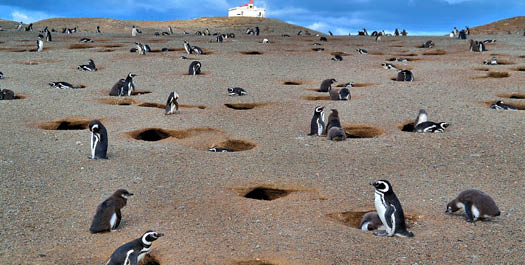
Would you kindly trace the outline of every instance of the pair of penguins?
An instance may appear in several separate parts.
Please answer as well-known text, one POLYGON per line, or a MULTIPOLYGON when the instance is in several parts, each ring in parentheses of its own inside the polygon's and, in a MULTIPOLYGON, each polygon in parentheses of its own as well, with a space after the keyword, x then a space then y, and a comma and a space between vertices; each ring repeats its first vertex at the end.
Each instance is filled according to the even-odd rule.
POLYGON ((339 91, 333 88, 332 87, 332 83, 333 84, 337 81, 334 79, 326 79, 321 83, 320 87, 319 92, 329 92, 330 98, 332 100, 350 100, 351 98, 350 87, 352 87, 355 85, 352 83, 348 83, 342 88, 339 91))
MULTIPOLYGON (((75 89, 84 88, 84 86, 80 85, 73 85, 67 82, 61 81, 56 81, 58 82, 53 82, 49 83, 49 85, 55 88, 62 89, 75 89)), ((97 71, 96 65, 92 59, 89 59, 88 64, 81 65, 77 66, 77 69, 81 71, 97 71)))
MULTIPOLYGON (((382 63, 382 67, 386 69, 389 69, 398 70, 398 73, 396 79, 395 77, 395 81, 406 81, 410 82, 414 81, 414 75, 410 70, 398 69, 394 64, 390 63, 382 63)), ((397 59, 399 58, 394 58, 394 60, 402 62, 407 60, 403 58, 397 59)))
MULTIPOLYGON (((119 189, 108 198, 98 205, 89 230, 93 233, 111 232, 116 231, 120 223, 122 217, 121 210, 127 203, 127 199, 134 194, 124 189, 119 189)), ((114 251, 105 265, 137 265, 144 258, 146 254, 150 252, 151 248, 153 242, 165 234, 149 230, 140 237, 121 246, 114 251)))
POLYGON ((191 46, 189 42, 185 40, 184 43, 184 48, 187 54, 193 54, 191 53, 200 54, 204 54, 204 51, 199 47, 195 46, 191 46))
MULTIPOLYGON (((90 143, 91 150, 91 154, 88 158, 95 159, 107 159, 108 139, 107 129, 105 127, 99 120, 94 120, 89 123, 88 127, 91 134, 91 145, 90 143)), ((171 92, 168 97, 167 102, 165 108, 165 115, 174 114, 179 109, 179 105, 177 101, 180 96, 175 92, 171 92)))
MULTIPOLYGON (((413 233, 407 230, 404 213, 400 202, 393 190, 392 186, 388 180, 377 180, 370 183, 375 189, 374 201, 376 212, 369 212, 363 216, 360 226, 362 230, 366 230, 385 229, 378 232, 373 233, 378 236, 389 236, 414 237, 413 233)), ((499 216, 501 212, 492 198, 484 192, 474 189, 470 189, 462 192, 454 199, 447 204, 446 213, 453 213, 464 207, 468 222, 472 222, 492 216, 499 216)))
POLYGON ((131 96, 132 92, 135 91, 134 77, 137 75, 133 73, 129 73, 126 78, 127 79, 121 79, 112 87, 110 91, 109 96, 131 96))
MULTIPOLYGON (((332 113, 328 116, 328 121, 326 124, 326 132, 328 140, 341 141, 346 140, 346 134, 342 127, 339 118, 337 109, 332 109, 332 113)), ((311 127, 310 136, 315 135, 321 136, 325 130, 325 122, 324 106, 317 106, 314 111, 313 117, 311 121, 311 127)))

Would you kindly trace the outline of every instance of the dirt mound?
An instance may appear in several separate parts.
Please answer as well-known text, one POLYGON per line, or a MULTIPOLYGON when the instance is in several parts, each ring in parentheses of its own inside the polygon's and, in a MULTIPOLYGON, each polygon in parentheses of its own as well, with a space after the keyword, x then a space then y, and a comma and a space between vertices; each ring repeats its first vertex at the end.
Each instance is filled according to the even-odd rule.
POLYGON ((501 20, 488 24, 471 28, 470 33, 474 35, 479 34, 493 34, 510 33, 523 32, 525 29, 524 24, 525 26, 525 16, 520 16, 501 20))

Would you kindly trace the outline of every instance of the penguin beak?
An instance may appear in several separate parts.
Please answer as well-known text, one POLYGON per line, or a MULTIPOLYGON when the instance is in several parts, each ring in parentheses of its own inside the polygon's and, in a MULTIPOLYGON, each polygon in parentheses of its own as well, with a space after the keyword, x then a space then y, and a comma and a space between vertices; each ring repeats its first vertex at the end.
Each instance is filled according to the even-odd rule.
POLYGON ((157 231, 157 237, 160 237, 164 236, 164 233, 158 233, 157 231))
POLYGON ((133 193, 129 193, 128 196, 130 196, 135 195, 133 193))
POLYGON ((375 186, 376 182, 374 181, 372 181, 368 184, 375 186))

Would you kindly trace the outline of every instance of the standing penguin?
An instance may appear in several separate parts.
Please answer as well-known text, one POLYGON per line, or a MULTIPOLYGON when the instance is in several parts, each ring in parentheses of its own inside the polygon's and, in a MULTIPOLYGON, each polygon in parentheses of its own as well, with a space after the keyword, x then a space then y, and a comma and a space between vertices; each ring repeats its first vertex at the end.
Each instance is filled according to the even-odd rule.
POLYGON ((325 124, 325 117, 324 106, 317 106, 316 108, 315 106, 314 114, 311 120, 311 127, 310 136, 315 135, 321 136, 324 130, 325 124))
POLYGON ((464 208, 467 219, 468 222, 472 222, 491 216, 500 216, 501 212, 492 198, 488 195, 480 190, 470 189, 462 192, 453 200, 447 204, 447 208, 446 212, 451 213, 455 212, 462 208, 464 208))
POLYGON ((398 74, 396 80, 397 81, 408 81, 410 82, 414 80, 414 76, 412 72, 408 70, 398 70, 398 74))
POLYGON ((107 159, 108 138, 107 131, 103 124, 98 120, 92 120, 88 126, 91 133, 91 154, 90 159, 107 159))
POLYGON ((177 101, 179 97, 179 95, 175 92, 171 92, 168 97, 167 102, 165 108, 165 115, 168 115, 173 114, 177 111, 178 111, 179 106, 177 101))
POLYGON ((327 132, 329 131, 331 127, 337 127, 342 128, 339 118, 337 109, 331 109, 331 111, 332 111, 328 117, 328 121, 326 126, 326 130, 327 132))
POLYGON ((352 83, 347 83, 344 87, 339 90, 339 100, 350 100, 351 98, 351 96, 350 89, 348 88, 352 87, 352 83))
POLYGON ((185 40, 184 43, 184 48, 187 54, 192 54, 193 52, 192 48, 188 41, 185 40))
POLYGON ((163 233, 159 233, 151 230, 147 230, 141 237, 136 239, 121 246, 114 251, 110 258, 105 265, 126 265, 126 262, 131 265, 135 265, 140 263, 146 254, 148 254, 151 250, 152 243, 156 240, 164 235, 163 233))
POLYGON ((95 215, 94 215, 90 229, 90 233, 95 233, 115 231, 118 227, 122 218, 121 209, 126 206, 128 197, 133 195, 133 194, 124 189, 120 189, 116 191, 111 196, 98 205, 95 215))
POLYGON ((339 93, 338 89, 334 88, 331 88, 331 86, 329 92, 330 100, 339 100, 339 93))
POLYGON ((45 34, 45 38, 47 42, 52 42, 52 37, 50 32, 46 27, 45 34))
POLYGON ((201 72, 201 63, 198 61, 194 61, 189 65, 188 75, 199 75, 201 72))
POLYGON ((133 73, 129 73, 126 78, 123 87, 122 85, 122 89, 121 94, 124 95, 131 96, 132 92, 135 91, 135 87, 133 78, 137 75, 133 73))
POLYGON ((36 43, 37 43, 37 52, 42 52, 43 50, 43 42, 41 37, 39 35, 39 37, 36 43))
POLYGON ((412 232, 408 231, 406 227, 405 218, 401 204, 393 190, 391 184, 386 180, 379 180, 369 183, 375 187, 375 205, 377 213, 386 229, 386 231, 375 232, 374 235, 381 236, 390 236, 411 237, 415 236, 412 232))
POLYGON ((327 79, 323 81, 322 82, 320 86, 319 92, 329 92, 331 89, 331 85, 337 81, 334 79, 327 79))

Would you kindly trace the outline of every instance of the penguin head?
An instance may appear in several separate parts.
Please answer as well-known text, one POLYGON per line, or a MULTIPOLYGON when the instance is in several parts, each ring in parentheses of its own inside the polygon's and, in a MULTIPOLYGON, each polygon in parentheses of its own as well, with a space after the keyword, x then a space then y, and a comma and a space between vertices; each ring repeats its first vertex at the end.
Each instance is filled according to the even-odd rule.
POLYGON ((124 189, 120 189, 116 191, 113 195, 113 196, 122 198, 126 200, 128 199, 128 197, 133 195, 133 193, 131 193, 124 189))
POLYGON ((445 122, 440 122, 439 125, 442 129, 445 129, 450 126, 450 124, 445 122))
POLYGON ((496 104, 496 105, 500 105, 504 104, 504 102, 500 100, 501 101, 497 101, 496 104))
POLYGON ((323 112, 325 107, 323 106, 317 106, 315 109, 315 113, 322 113, 323 112))
POLYGON ((90 131, 94 133, 98 133, 98 131, 99 131, 102 124, 101 123, 99 120, 93 120, 89 123, 88 127, 90 131))
POLYGON ((163 236, 165 235, 162 233, 156 232, 152 230, 149 230, 145 232, 141 238, 142 238, 142 242, 146 245, 151 245, 153 241, 154 241, 163 236))
POLYGON ((338 117, 338 110, 336 109, 331 109, 332 112, 331 115, 338 117))
POLYGON ((336 81, 337 83, 336 79, 332 79, 334 78, 330 79, 331 84, 335 83, 336 81))
POLYGON ((447 208, 445 212, 448 213, 452 213, 457 211, 460 209, 456 206, 458 205, 453 201, 452 201, 447 204, 447 208))
POLYGON ((128 76, 128 77, 133 78, 137 75, 133 73, 129 73, 128 76))
POLYGON ((371 182, 370 185, 373 185, 377 191, 378 191, 385 194, 393 192, 391 184, 386 180, 377 180, 371 182))
POLYGON ((354 87, 355 85, 355 83, 351 82, 344 84, 344 87, 349 88, 350 87, 354 87))

